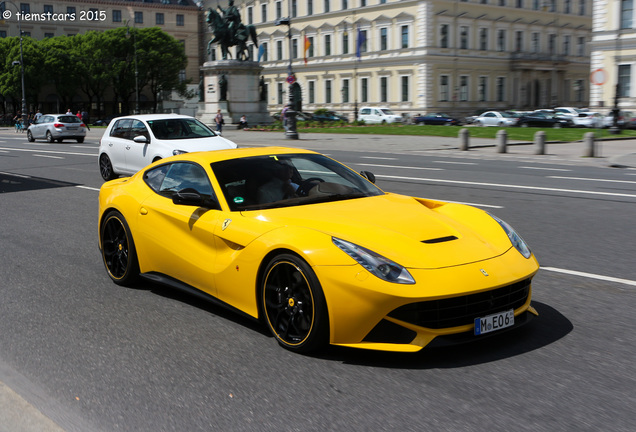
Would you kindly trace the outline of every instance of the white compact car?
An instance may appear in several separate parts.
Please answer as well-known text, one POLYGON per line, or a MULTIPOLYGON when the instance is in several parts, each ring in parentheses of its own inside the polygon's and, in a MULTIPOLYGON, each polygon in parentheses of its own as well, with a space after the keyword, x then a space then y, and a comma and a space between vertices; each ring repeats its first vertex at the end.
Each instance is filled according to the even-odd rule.
POLYGON ((188 152, 205 151, 237 148, 235 143, 222 137, 197 119, 189 116, 174 114, 147 114, 121 117, 111 120, 100 141, 99 154, 99 165, 100 173, 104 180, 110 180, 122 175, 131 175, 153 162, 160 159, 188 152))
POLYGON ((604 125, 604 118, 600 113, 596 112, 581 112, 576 116, 572 117, 575 127, 598 128, 602 128, 604 125))
POLYGON ((474 119, 473 124, 477 126, 488 126, 503 127, 512 126, 516 125, 518 121, 518 117, 517 117, 511 113, 506 112, 494 111, 489 111, 482 114, 474 119))
POLYGON ((402 116, 394 114, 391 110, 387 108, 369 107, 362 107, 359 112, 358 116, 358 120, 361 120, 368 124, 378 124, 401 123, 403 120, 402 116))

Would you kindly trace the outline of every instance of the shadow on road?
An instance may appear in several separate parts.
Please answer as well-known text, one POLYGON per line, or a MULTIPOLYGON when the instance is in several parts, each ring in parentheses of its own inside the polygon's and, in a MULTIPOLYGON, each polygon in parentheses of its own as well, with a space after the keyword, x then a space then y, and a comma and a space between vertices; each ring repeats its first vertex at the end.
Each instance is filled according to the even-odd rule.
POLYGON ((0 193, 5 193, 20 192, 54 188, 69 187, 77 186, 79 184, 41 178, 9 174, 5 173, 0 173, 0 193))

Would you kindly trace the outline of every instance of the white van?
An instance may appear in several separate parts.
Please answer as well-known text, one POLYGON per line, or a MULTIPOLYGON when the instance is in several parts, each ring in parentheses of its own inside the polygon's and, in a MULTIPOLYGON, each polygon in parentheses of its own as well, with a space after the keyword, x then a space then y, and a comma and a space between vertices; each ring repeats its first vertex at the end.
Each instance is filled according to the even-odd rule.
POLYGON ((404 120, 401 116, 394 113, 388 108, 370 107, 362 107, 359 112, 358 116, 358 120, 362 120, 368 124, 379 124, 400 123, 404 120))

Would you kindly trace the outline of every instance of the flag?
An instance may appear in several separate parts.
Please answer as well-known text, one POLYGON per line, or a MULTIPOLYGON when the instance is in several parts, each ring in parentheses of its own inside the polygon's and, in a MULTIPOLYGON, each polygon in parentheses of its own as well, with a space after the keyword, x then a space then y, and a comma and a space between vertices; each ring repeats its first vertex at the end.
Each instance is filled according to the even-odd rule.
POLYGON ((357 40, 356 49, 356 55, 360 60, 362 50, 362 46, 366 43, 366 32, 364 32, 358 28, 357 40))
POLYGON ((311 41, 307 37, 305 34, 304 39, 304 63, 307 64, 307 53, 311 45, 311 41))
POLYGON ((265 45, 263 44, 262 43, 259 47, 258 54, 258 62, 262 61, 261 60, 261 59, 265 53, 265 45))

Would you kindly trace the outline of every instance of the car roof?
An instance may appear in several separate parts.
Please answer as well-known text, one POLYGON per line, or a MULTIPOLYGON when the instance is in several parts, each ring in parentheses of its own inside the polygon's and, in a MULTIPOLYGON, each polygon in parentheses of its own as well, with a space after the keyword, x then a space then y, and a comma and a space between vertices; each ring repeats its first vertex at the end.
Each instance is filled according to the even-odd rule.
POLYGON ((196 162, 202 165, 207 165, 216 162, 227 160, 258 156, 273 156, 287 154, 320 154, 310 150, 295 148, 274 146, 272 147, 260 147, 248 148, 248 147, 224 150, 218 150, 186 153, 184 154, 163 159, 159 162, 165 163, 171 161, 179 161, 179 160, 196 162))
POLYGON ((117 117, 112 120, 129 119, 135 119, 147 121, 149 120, 172 119, 176 119, 180 118, 187 119, 193 119, 194 117, 186 115, 181 114, 167 113, 161 113, 157 114, 148 114, 130 115, 117 117))

